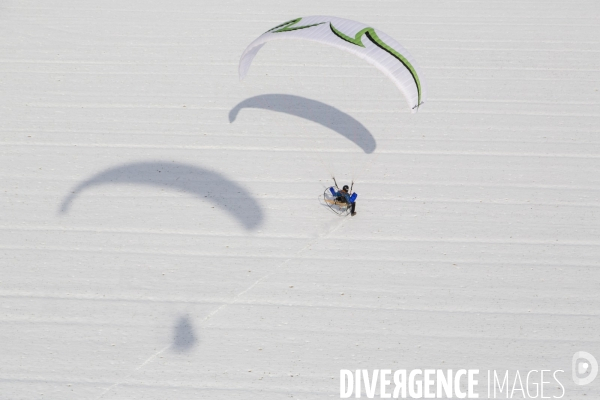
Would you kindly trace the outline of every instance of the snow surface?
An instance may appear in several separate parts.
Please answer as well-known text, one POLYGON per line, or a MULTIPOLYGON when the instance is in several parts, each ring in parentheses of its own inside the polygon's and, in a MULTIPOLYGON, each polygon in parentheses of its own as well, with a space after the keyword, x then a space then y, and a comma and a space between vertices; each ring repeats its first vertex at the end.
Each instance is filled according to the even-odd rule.
POLYGON ((590 386, 576 387, 570 379, 571 356, 579 349, 600 356, 599 322, 600 190, 600 1, 565 1, 255 1, 7 1, 0 1, 0 305, 0 399, 339 399, 339 369, 472 368, 504 370, 563 369, 567 398, 600 398, 600 378, 590 386), (425 70, 429 99, 418 114, 411 115, 401 94, 379 71, 352 55, 312 43, 275 41, 262 48, 243 84, 237 78, 238 59, 247 44, 267 29, 295 17, 315 14, 334 15, 371 24, 402 42, 425 70), (330 183, 331 172, 344 184, 354 178, 359 198, 356 218, 339 218, 320 205, 317 197, 330 183))

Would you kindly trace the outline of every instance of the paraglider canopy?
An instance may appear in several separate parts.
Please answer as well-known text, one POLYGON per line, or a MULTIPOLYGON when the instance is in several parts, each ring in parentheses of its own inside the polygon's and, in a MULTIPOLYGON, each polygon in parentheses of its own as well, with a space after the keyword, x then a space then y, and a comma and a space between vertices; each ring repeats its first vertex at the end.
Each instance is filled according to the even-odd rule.
POLYGON ((422 74, 416 65, 414 58, 395 40, 383 32, 360 22, 329 16, 310 16, 290 20, 271 29, 261 35, 246 48, 241 57, 239 65, 239 75, 241 80, 245 77, 256 54, 268 41, 282 39, 301 39, 319 42, 348 51, 364 59, 376 67, 392 80, 404 95, 413 113, 417 112, 419 108, 425 101, 425 91, 423 83, 422 74))

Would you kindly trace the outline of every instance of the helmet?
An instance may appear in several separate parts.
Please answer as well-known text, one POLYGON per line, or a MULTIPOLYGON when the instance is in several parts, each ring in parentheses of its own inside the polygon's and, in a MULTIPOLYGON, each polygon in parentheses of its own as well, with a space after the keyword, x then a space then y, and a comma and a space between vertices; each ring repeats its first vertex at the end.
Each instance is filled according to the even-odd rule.
POLYGON ((348 191, 349 188, 348 185, 344 185, 343 188, 343 190, 348 191))

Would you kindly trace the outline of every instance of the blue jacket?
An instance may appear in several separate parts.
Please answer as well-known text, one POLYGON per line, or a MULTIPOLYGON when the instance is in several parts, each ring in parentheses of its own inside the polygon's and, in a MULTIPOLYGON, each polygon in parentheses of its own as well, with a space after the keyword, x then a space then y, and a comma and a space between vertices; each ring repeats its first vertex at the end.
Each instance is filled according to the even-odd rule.
POLYGON ((357 193, 353 193, 350 197, 349 193, 344 192, 340 190, 341 191, 335 191, 333 187, 330 187, 329 190, 334 197, 341 197, 345 199, 348 204, 351 204, 355 202, 357 197, 357 193))
POLYGON ((345 202, 349 204, 352 202, 349 194, 341 190, 336 193, 336 196, 344 198, 347 201, 345 202))

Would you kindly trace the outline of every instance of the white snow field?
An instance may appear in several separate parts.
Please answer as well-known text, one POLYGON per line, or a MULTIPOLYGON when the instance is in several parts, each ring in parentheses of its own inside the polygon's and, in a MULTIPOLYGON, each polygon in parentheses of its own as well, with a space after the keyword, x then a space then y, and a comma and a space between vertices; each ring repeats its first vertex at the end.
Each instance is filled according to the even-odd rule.
POLYGON ((132 1, 4 0, 0 4, 0 399, 257 399, 311 399, 340 398, 340 369, 480 369, 480 398, 486 398, 486 370, 524 374, 530 370, 558 370, 564 392, 548 375, 545 396, 600 399, 600 378, 585 387, 573 384, 570 358, 580 349, 600 358, 600 4, 597 0, 375 1, 132 1), (428 100, 413 116, 400 92, 382 73, 352 54, 310 42, 273 41, 260 50, 244 82, 238 80, 238 60, 245 47, 263 32, 287 20, 308 15, 333 15, 370 24, 398 40, 415 58, 426 75, 428 100), (339 218, 318 202, 332 175, 359 192, 356 217, 339 218))

